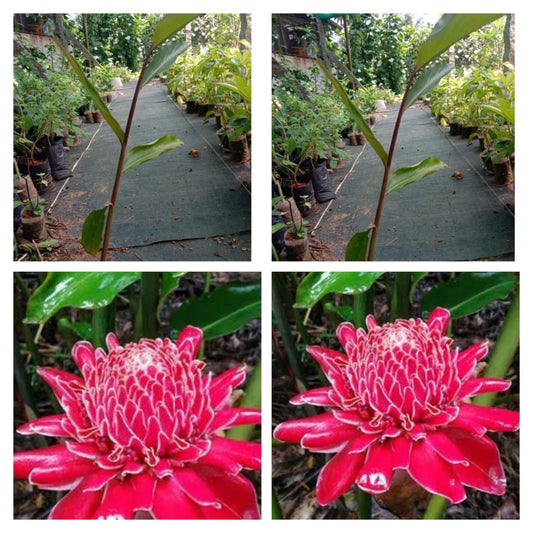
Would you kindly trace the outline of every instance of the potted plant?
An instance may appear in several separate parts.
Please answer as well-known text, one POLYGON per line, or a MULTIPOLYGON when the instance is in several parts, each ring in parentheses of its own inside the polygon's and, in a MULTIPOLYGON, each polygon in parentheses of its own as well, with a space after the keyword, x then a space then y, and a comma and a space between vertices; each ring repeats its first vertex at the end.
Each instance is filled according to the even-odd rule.
MULTIPOLYGON (((302 261, 307 259, 309 255, 309 246, 307 230, 309 222, 303 219, 292 197, 277 196, 272 201, 275 208, 274 213, 282 215, 283 221, 280 225, 284 225, 287 229, 284 235, 285 245, 285 250, 288 260, 295 261, 302 261)), ((272 230, 279 230, 279 225, 272 230)))

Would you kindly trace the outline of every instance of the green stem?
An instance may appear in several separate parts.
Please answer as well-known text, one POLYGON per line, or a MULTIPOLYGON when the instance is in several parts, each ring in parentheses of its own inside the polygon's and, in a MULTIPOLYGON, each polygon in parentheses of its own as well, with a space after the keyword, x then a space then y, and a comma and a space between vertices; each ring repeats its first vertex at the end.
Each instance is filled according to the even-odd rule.
POLYGON ((272 519, 283 519, 283 515, 282 512, 274 487, 272 487, 272 519))
POLYGON ((132 100, 123 139, 121 143, 121 148, 111 197, 110 201, 107 205, 108 209, 105 226, 101 255, 100 261, 106 261, 109 245, 110 237, 115 205, 116 205, 124 161, 126 155, 129 138, 136 106, 139 94, 142 87, 142 80, 150 58, 154 49, 152 45, 149 50, 144 60, 132 100))
POLYGON ((357 328, 365 327, 365 320, 367 315, 368 299, 368 293, 366 292, 354 294, 353 310, 354 314, 354 326, 357 328))
POLYGON ((108 307, 104 306, 105 307, 99 307, 94 309, 92 313, 92 331, 93 345, 96 347, 105 347, 105 339, 108 332, 108 322, 109 318, 108 307))
MULTIPOLYGON (((507 314, 500 334, 494 346, 487 366, 483 374, 484 377, 489 377, 504 378, 512 362, 519 344, 519 295, 517 294, 513 300, 507 314)), ((485 406, 491 406, 494 402, 496 397, 496 393, 486 393, 476 397, 473 401, 476 405, 485 406)))
POLYGON ((439 495, 433 495, 429 502, 424 515, 424 519, 442 519, 443 516, 450 501, 439 495))
MULTIPOLYGON (((245 391, 244 399, 239 403, 239 407, 246 407, 261 408, 261 361, 259 360, 255 366, 250 377, 250 379, 245 391)), ((234 427, 233 427, 227 431, 227 435, 229 438, 243 441, 249 441, 251 438, 256 425, 243 425, 234 427)))
POLYGON ((391 305, 391 317, 393 320, 399 318, 409 318, 411 313, 409 296, 411 281, 411 273, 407 272, 396 272, 393 284, 393 291, 391 305))
POLYGON ((158 333, 157 310, 159 294, 159 287, 160 281, 159 272, 143 272, 141 279, 141 289, 139 310, 140 316, 140 320, 138 321, 137 338, 145 337, 148 338, 156 338, 158 333))
POLYGON ((210 272, 206 272, 205 275, 204 287, 203 292, 204 295, 209 293, 211 284, 212 273, 210 272))
POLYGON ((396 121, 389 149, 388 156, 383 175, 381 189, 372 230, 369 249, 367 256, 367 261, 372 261, 374 257, 375 246, 383 208, 392 161, 396 143, 398 138, 401 121, 404 112, 406 108, 405 104, 407 96, 418 70, 415 67, 407 83, 396 121))
POLYGON ((371 512, 372 504, 372 498, 370 494, 366 492, 359 488, 357 497, 358 499, 358 509, 359 519, 372 519, 372 510, 371 512))

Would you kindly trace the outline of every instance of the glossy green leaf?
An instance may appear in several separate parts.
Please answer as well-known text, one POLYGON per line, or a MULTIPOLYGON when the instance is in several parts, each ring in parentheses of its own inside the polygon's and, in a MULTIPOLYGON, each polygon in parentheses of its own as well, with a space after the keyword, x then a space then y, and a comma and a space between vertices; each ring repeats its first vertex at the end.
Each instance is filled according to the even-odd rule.
POLYGON ((494 300, 503 299, 516 287, 516 279, 514 274, 509 272, 469 273, 459 275, 448 282, 436 286, 423 297, 421 303, 422 311, 425 317, 433 309, 438 306, 446 308, 450 310, 454 319, 476 313, 494 300))
POLYGON ((387 194, 393 191, 420 180, 426 176, 449 166, 437 158, 430 157, 412 166, 400 168, 393 173, 389 179, 386 192, 387 194))
POLYGON ((411 87, 408 94, 405 104, 405 108, 407 108, 414 104, 418 99, 428 93, 435 88, 443 77, 453 70, 453 65, 436 63, 438 64, 431 65, 424 69, 411 87))
POLYGON ((166 14, 159 22, 154 30, 153 41, 153 48, 158 46, 184 27, 195 18, 201 14, 166 14))
POLYGON ((355 319, 354 307, 345 305, 338 306, 328 301, 324 306, 324 312, 334 313, 339 316, 341 320, 354 323, 355 319))
POLYGON ((86 252, 92 255, 96 255, 100 249, 102 244, 103 232, 106 214, 106 208, 95 210, 90 213, 84 222, 82 229, 81 243, 86 252))
POLYGON ((140 278, 141 274, 134 272, 52 272, 47 274, 43 283, 37 288, 28 301, 25 323, 44 323, 60 309, 66 307, 90 309, 108 305, 120 291, 140 278))
POLYGON ((251 320, 261 316, 261 282, 245 282, 235 281, 218 287, 212 291, 197 298, 188 300, 173 313, 170 318, 171 329, 180 330, 187 325, 192 325, 203 329, 205 338, 210 339, 229 334, 241 328, 251 320))
POLYGON ((330 81, 343 101, 348 111, 360 130, 365 136, 367 140, 382 161, 384 165, 387 163, 388 155, 382 145, 374 135, 371 128, 367 123, 364 117, 352 100, 351 101, 345 90, 335 77, 330 73, 319 59, 316 59, 316 61, 324 73, 330 81))
POLYGON ((101 113, 121 143, 124 139, 125 135, 121 127, 109 110, 98 91, 92 84, 86 76, 83 70, 74 58, 63 46, 56 37, 52 37, 54 42, 59 48, 65 56, 76 74, 88 96, 90 97, 95 106, 101 113))
POLYGON ((150 82, 156 75, 164 71, 168 68, 173 65, 177 57, 189 47, 189 43, 177 42, 171 42, 161 47, 152 55, 150 62, 144 72, 142 80, 142 84, 143 86, 150 82))
POLYGON ((161 275, 161 281, 160 288, 159 301, 157 309, 157 313, 160 318, 162 308, 169 294, 175 289, 179 286, 180 278, 187 272, 163 272, 161 275))
POLYGON ((362 232, 355 233, 348 243, 345 253, 345 261, 365 261, 367 252, 369 237, 369 230, 362 232))
POLYGON ((458 14, 445 14, 440 18, 427 39, 420 47, 416 62, 417 69, 420 69, 426 65, 445 51, 453 44, 464 37, 496 19, 500 18, 503 14, 489 14, 477 13, 473 14, 463 13, 458 14))
POLYGON ((373 284, 384 272, 313 272, 306 275, 297 288, 296 297, 294 306, 300 308, 311 308, 317 303, 326 295, 330 293, 355 294, 361 293, 367 291, 373 284))
POLYGON ((171 135, 165 135, 160 138, 150 143, 143 145, 139 145, 129 150, 125 157, 123 167, 123 172, 128 170, 157 157, 184 144, 182 141, 171 135))
POLYGON ((73 322, 68 319, 63 317, 58 321, 58 325, 62 328, 64 328, 74 332, 79 338, 84 339, 92 339, 92 325, 88 322, 84 321, 78 322, 73 322))

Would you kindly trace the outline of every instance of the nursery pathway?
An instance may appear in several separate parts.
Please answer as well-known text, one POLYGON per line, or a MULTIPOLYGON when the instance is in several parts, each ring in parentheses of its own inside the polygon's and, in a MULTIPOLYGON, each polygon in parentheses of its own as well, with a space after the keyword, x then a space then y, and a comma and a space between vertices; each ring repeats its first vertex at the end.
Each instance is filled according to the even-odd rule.
MULTIPOLYGON (((477 143, 469 146, 467 140, 451 136, 433 120, 427 108, 422 106, 408 109, 404 115, 393 161, 393 169, 414 164, 433 155, 450 166, 406 187, 391 193, 386 197, 374 260, 417 261, 427 260, 448 261, 457 260, 512 259, 514 255, 514 187, 495 184, 495 177, 487 176, 482 167, 477 143), (462 180, 451 176, 456 170, 463 174, 462 180)), ((335 200, 328 204, 319 205, 309 218, 312 228, 321 220, 314 233, 315 238, 329 249, 324 260, 343 260, 346 245, 353 234, 366 229, 373 222, 384 166, 370 146, 348 148, 353 157, 331 175, 334 189, 344 180, 335 200)), ((398 109, 393 107, 379 116, 373 131, 384 147, 388 148, 398 109)))
MULTIPOLYGON (((169 98, 165 86, 150 84, 141 91, 132 128, 129 147, 150 142, 165 134, 174 135, 186 144, 128 171, 122 176, 111 236, 110 260, 250 260, 251 226, 250 163, 233 164, 219 146, 213 117, 206 123, 202 117, 187 115, 169 98), (199 157, 188 155, 191 150, 199 150, 199 157)), ((71 164, 77 162, 74 175, 62 189, 53 205, 52 214, 66 229, 66 235, 60 236, 61 248, 57 259, 93 259, 84 253, 79 243, 83 221, 92 210, 102 208, 110 200, 120 145, 107 123, 83 125, 88 134, 79 146, 73 148, 67 155, 71 164)), ((110 109, 124 129, 134 88, 132 83, 116 92, 110 109)), ((57 182, 60 188, 65 182, 57 182)))

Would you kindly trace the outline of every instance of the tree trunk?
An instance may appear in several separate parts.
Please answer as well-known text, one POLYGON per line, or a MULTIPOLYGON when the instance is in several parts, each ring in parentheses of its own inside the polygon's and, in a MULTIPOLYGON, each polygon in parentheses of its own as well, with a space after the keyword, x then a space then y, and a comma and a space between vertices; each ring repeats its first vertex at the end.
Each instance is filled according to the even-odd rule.
MULTIPOLYGON (((515 66, 515 14, 508 14, 506 17, 506 22, 504 30, 504 44, 503 63, 507 62, 515 66)), ((504 71, 509 70, 504 67, 504 71)))

